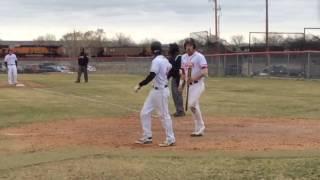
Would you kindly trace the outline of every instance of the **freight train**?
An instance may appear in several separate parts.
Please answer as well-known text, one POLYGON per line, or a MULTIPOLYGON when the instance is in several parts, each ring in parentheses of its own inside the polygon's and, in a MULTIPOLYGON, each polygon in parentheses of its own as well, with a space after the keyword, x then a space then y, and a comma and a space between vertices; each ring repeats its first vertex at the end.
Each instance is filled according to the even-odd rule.
MULTIPOLYGON (((34 42, 22 42, 24 41, 16 42, 9 42, 11 41, 6 42, 0 41, 0 57, 4 57, 8 52, 9 48, 14 49, 14 53, 19 57, 36 57, 34 56, 43 57, 57 57, 72 56, 73 52, 74 52, 74 48, 70 47, 65 47, 61 44, 56 42, 43 44, 38 44, 34 42)), ((128 46, 126 47, 89 47, 85 48, 88 54, 93 57, 123 57, 125 56, 130 57, 147 56, 151 56, 151 51, 149 47, 137 46, 128 46)), ((167 53, 168 47, 164 45, 164 52, 167 53)))
MULTIPOLYGON (((22 46, 17 46, 12 48, 17 56, 20 57, 36 56, 53 57, 60 57, 64 55, 64 49, 62 46, 52 45, 20 45, 22 46)), ((8 45, 0 45, 0 57, 3 57, 8 53, 9 47, 8 45)))

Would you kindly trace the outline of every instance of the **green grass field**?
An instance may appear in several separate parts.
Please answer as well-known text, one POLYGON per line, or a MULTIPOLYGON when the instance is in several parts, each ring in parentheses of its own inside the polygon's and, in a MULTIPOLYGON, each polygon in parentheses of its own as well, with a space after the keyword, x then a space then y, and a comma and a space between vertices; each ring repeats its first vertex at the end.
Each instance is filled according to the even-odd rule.
MULTIPOLYGON (((126 148, 114 149, 108 149, 81 146, 55 149, 48 151, 26 152, 22 151, 10 152, 0 152, 0 179, 320 179, 320 157, 318 152, 313 150, 299 151, 252 152, 228 152, 214 151, 202 152, 194 151, 190 152, 165 150, 131 149, 126 148)), ((140 110, 150 88, 146 87, 138 94, 133 93, 133 86, 144 77, 129 75, 91 75, 89 84, 77 84, 73 83, 75 75, 64 75, 22 75, 18 78, 23 82, 32 82, 36 87, 14 88, 0 88, 0 129, 12 127, 19 127, 38 122, 66 121, 79 118, 111 118, 125 117, 140 110)), ((207 89, 201 100, 202 111, 205 116, 218 117, 245 117, 268 118, 295 118, 320 120, 320 81, 310 81, 232 78, 208 78, 207 83, 207 89)), ((8 137, 0 136, 0 146, 5 147, 10 143, 8 137)), ((0 74, 0 81, 6 83, 6 76, 0 74)), ((171 101, 170 108, 173 113, 173 106, 171 101)))

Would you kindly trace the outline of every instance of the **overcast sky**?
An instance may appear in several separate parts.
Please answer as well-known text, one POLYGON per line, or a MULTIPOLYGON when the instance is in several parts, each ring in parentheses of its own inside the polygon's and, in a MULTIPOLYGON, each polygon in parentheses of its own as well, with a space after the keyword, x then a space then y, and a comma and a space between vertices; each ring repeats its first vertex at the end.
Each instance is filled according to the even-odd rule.
MULTIPOLYGON (((169 42, 178 40, 188 36, 192 32, 208 30, 213 28, 213 17, 212 5, 206 0, 95 0, 91 1, 87 0, 1 0, 0 5, 0 15, 1 19, 0 28, 0 39, 7 40, 31 40, 41 35, 49 34, 55 34, 58 40, 65 33, 73 31, 74 29, 84 31, 102 28, 107 32, 107 37, 111 38, 116 32, 122 32, 130 36, 137 42, 147 38, 154 38, 164 42, 169 42)), ((242 34, 247 37, 249 31, 265 31, 265 0, 220 0, 221 10, 221 37, 228 40, 233 35, 242 34)), ((270 0, 270 31, 302 32, 304 27, 320 27, 320 0, 270 0)))

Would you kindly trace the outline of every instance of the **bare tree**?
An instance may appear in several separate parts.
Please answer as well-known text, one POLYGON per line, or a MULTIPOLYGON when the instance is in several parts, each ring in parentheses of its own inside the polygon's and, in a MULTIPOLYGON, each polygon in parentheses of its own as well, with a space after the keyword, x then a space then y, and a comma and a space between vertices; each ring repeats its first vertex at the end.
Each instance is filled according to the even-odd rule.
POLYGON ((283 44, 285 40, 285 38, 281 35, 270 35, 269 38, 269 43, 270 45, 279 46, 283 44))
POLYGON ((232 44, 236 46, 236 47, 240 47, 240 45, 244 42, 244 38, 243 35, 235 35, 231 37, 231 40, 232 44))
POLYGON ((112 40, 112 45, 117 46, 121 46, 123 47, 128 46, 135 45, 134 41, 132 40, 130 36, 128 36, 123 33, 118 33, 114 36, 116 37, 112 40))
POLYGON ((150 46, 152 42, 157 41, 156 39, 152 38, 151 39, 147 38, 143 40, 139 43, 139 44, 145 47, 146 47, 150 46))
POLYGON ((40 36, 33 40, 36 41, 42 42, 45 41, 56 41, 56 36, 52 34, 47 34, 43 36, 40 36))
POLYGON ((103 54, 103 47, 107 46, 107 39, 105 35, 105 33, 103 29, 98 29, 95 31, 89 31, 85 32, 75 31, 74 32, 65 34, 61 39, 61 41, 64 45, 66 50, 67 55, 72 56, 77 56, 77 54, 79 54, 81 48, 84 47, 90 55, 95 56, 100 55, 98 54, 103 54))
POLYGON ((63 35, 60 41, 62 42, 65 48, 67 56, 72 56, 74 57, 78 55, 76 54, 79 54, 81 46, 82 47, 83 47, 83 43, 82 41, 83 37, 83 33, 79 31, 75 31, 73 32, 68 33, 64 35, 63 35))

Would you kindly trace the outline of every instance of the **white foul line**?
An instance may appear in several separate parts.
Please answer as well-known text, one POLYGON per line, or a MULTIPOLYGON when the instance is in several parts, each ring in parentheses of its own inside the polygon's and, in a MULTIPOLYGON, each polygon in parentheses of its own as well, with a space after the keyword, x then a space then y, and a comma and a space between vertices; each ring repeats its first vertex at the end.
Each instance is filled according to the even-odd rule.
MULTIPOLYGON (((121 109, 137 113, 140 113, 140 111, 129 107, 113 103, 107 102, 104 101, 91 98, 84 97, 72 94, 67 94, 53 91, 41 89, 35 88, 33 88, 34 90, 46 93, 48 93, 61 96, 66 96, 66 95, 74 97, 80 99, 97 103, 105 103, 112 106, 117 107, 121 109)), ((1 133, 1 135, 8 136, 34 136, 41 135, 38 133, 32 133, 28 134, 22 133, 1 133)), ((159 116, 157 115, 152 115, 153 118, 159 118, 159 116)))
MULTIPOLYGON (((61 96, 66 96, 66 95, 75 97, 76 98, 80 99, 97 103, 102 103, 106 104, 105 103, 112 106, 117 107, 121 109, 137 113, 140 113, 140 111, 136 109, 130 108, 130 107, 117 104, 104 101, 91 98, 80 96, 72 94, 69 94, 58 92, 47 90, 42 89, 34 88, 34 90, 41 91, 47 93, 49 93, 61 96)), ((157 115, 152 115, 153 118, 158 118, 161 116, 157 115)))
POLYGON ((72 94, 67 94, 53 91, 47 90, 42 89, 34 88, 34 90, 41 91, 47 93, 49 93, 61 96, 66 96, 66 95, 74 97, 80 99, 93 102, 98 103, 105 103, 109 105, 117 107, 121 109, 133 112, 139 113, 141 111, 131 108, 129 108, 129 107, 117 104, 104 101, 91 98, 80 96, 72 94))

